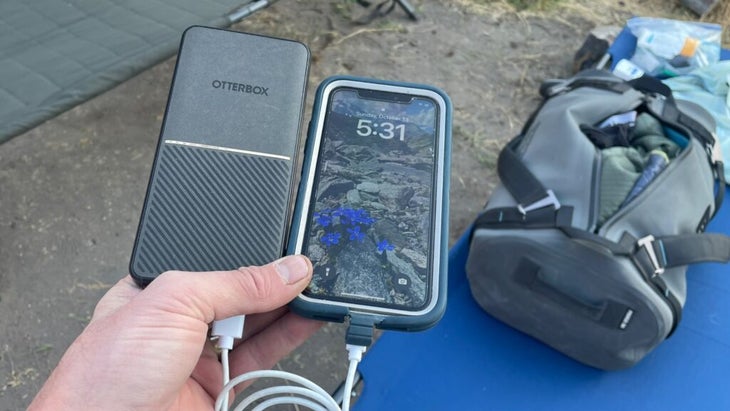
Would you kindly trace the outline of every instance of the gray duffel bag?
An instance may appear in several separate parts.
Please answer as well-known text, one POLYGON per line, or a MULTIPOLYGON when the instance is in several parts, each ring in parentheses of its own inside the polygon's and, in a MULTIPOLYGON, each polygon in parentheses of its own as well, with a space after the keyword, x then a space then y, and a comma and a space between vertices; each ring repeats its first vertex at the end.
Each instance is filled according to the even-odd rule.
POLYGON ((626 82, 604 71, 585 71, 570 79, 546 82, 540 90, 545 100, 520 133, 499 153, 498 170, 501 182, 474 224, 466 269, 473 297, 490 315, 583 363, 602 369, 620 369, 634 365, 672 333, 679 323, 686 296, 686 265, 703 261, 727 262, 730 258, 730 237, 703 232, 720 205, 725 189, 721 162, 717 157, 713 120, 699 105, 674 100, 669 89, 652 77, 626 82))

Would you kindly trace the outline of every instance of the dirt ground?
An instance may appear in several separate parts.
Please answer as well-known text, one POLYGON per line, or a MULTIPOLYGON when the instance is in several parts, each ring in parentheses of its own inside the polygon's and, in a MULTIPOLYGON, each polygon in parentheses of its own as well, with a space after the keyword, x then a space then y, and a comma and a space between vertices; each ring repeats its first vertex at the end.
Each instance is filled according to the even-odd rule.
MULTIPOLYGON (((0 234, 14 236, 0 248, 0 267, 20 267, 16 273, 6 269, 0 281, 0 410, 24 410, 66 348, 88 320, 96 301, 113 282, 125 274, 174 64, 172 58, 112 90, 2 145, 0 176, 6 181, 29 176, 29 191, 34 181, 52 181, 56 174, 71 173, 71 183, 28 194, 14 212, 18 215, 0 221, 13 221, 0 234), (69 157, 49 164, 34 151, 33 144, 54 131, 59 138, 48 143, 69 157), (110 129, 130 138, 129 148, 110 149, 110 129), (50 268, 57 269, 43 281, 33 280, 33 274, 50 268), (20 239, 33 236, 35 243, 20 239)), ((593 27, 608 24, 622 25, 631 15, 655 15, 697 19, 671 0, 561 2, 518 12, 505 1, 472 0, 412 1, 421 20, 413 23, 398 9, 365 25, 357 23, 370 11, 348 0, 281 0, 271 7, 235 25, 233 29, 299 40, 308 45, 312 52, 307 110, 309 114, 316 85, 328 75, 345 74, 431 84, 446 90, 453 102, 454 116, 450 216, 450 241, 457 239, 475 217, 497 183, 496 160, 500 147, 518 132, 526 118, 539 102, 537 87, 545 79, 571 75, 573 55, 593 27)), ((331 392, 344 377, 345 353, 340 353, 342 326, 328 326, 278 367, 309 377, 331 392)))
POLYGON ((338 1, 314 2, 282 1, 249 21, 236 25, 238 29, 297 39, 308 45, 312 53, 310 84, 315 85, 329 75, 346 74, 432 84, 444 89, 450 96, 454 105, 451 204, 451 240, 457 239, 480 209, 496 182, 495 163, 499 147, 518 132, 523 120, 539 101, 535 91, 542 79, 569 74, 572 61, 572 51, 578 48, 592 23, 582 18, 547 19, 510 13, 502 6, 491 10, 486 6, 466 2, 416 3, 421 21, 412 23, 399 9, 366 25, 353 24, 369 12, 356 4, 338 1))
MULTIPOLYGON (((308 45, 313 53, 309 86, 313 86, 329 75, 348 74, 431 84, 442 88, 451 96, 454 106, 451 201, 451 241, 457 239, 479 211, 497 182, 496 161, 499 148, 519 131, 525 119, 540 101, 536 90, 544 79, 569 76, 572 72, 573 56, 592 28, 608 25, 620 26, 633 15, 658 16, 697 21, 696 16, 673 0, 646 0, 632 3, 620 1, 538 1, 526 9, 518 11, 504 0, 453 0, 438 2, 413 1, 421 20, 412 23, 400 8, 365 25, 358 23, 366 19, 372 10, 363 8, 352 1, 287 1, 275 5, 252 19, 237 25, 237 29, 296 39, 308 45)), ((704 20, 723 21, 730 13, 726 1, 704 20)))

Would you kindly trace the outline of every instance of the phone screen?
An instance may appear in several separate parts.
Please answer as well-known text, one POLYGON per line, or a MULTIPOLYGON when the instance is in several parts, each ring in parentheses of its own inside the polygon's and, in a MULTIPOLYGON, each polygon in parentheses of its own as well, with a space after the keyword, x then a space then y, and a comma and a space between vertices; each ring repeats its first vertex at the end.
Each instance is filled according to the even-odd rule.
POLYGON ((303 294, 312 298, 408 311, 419 311, 428 305, 432 297, 433 255, 436 217, 434 211, 438 200, 435 196, 439 123, 439 104, 430 97, 339 86, 330 93, 321 132, 321 140, 301 251, 311 259, 314 267, 313 281, 303 294))

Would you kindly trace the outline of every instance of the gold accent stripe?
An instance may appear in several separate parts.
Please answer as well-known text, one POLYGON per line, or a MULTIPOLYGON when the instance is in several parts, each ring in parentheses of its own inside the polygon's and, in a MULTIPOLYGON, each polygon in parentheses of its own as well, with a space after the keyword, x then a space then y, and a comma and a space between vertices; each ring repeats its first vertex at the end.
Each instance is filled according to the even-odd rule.
POLYGON ((188 142, 173 140, 163 140, 167 144, 180 145, 182 146, 200 148, 243 154, 258 156, 263 157, 279 159, 289 161, 292 159, 287 156, 261 152, 245 150, 233 148, 203 144, 198 143, 188 142))

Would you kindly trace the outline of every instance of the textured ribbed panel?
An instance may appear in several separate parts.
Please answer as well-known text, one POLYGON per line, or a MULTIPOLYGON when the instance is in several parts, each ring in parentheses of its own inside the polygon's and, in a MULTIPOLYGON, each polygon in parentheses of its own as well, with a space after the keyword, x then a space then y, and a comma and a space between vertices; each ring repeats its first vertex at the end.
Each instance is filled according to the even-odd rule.
POLYGON ((136 273, 146 276, 155 276, 167 270, 203 271, 229 269, 250 265, 260 265, 278 258, 282 251, 282 236, 285 229, 290 161, 205 149, 168 145, 161 151, 155 182, 150 191, 143 230, 140 234, 138 252, 133 263, 136 273))

